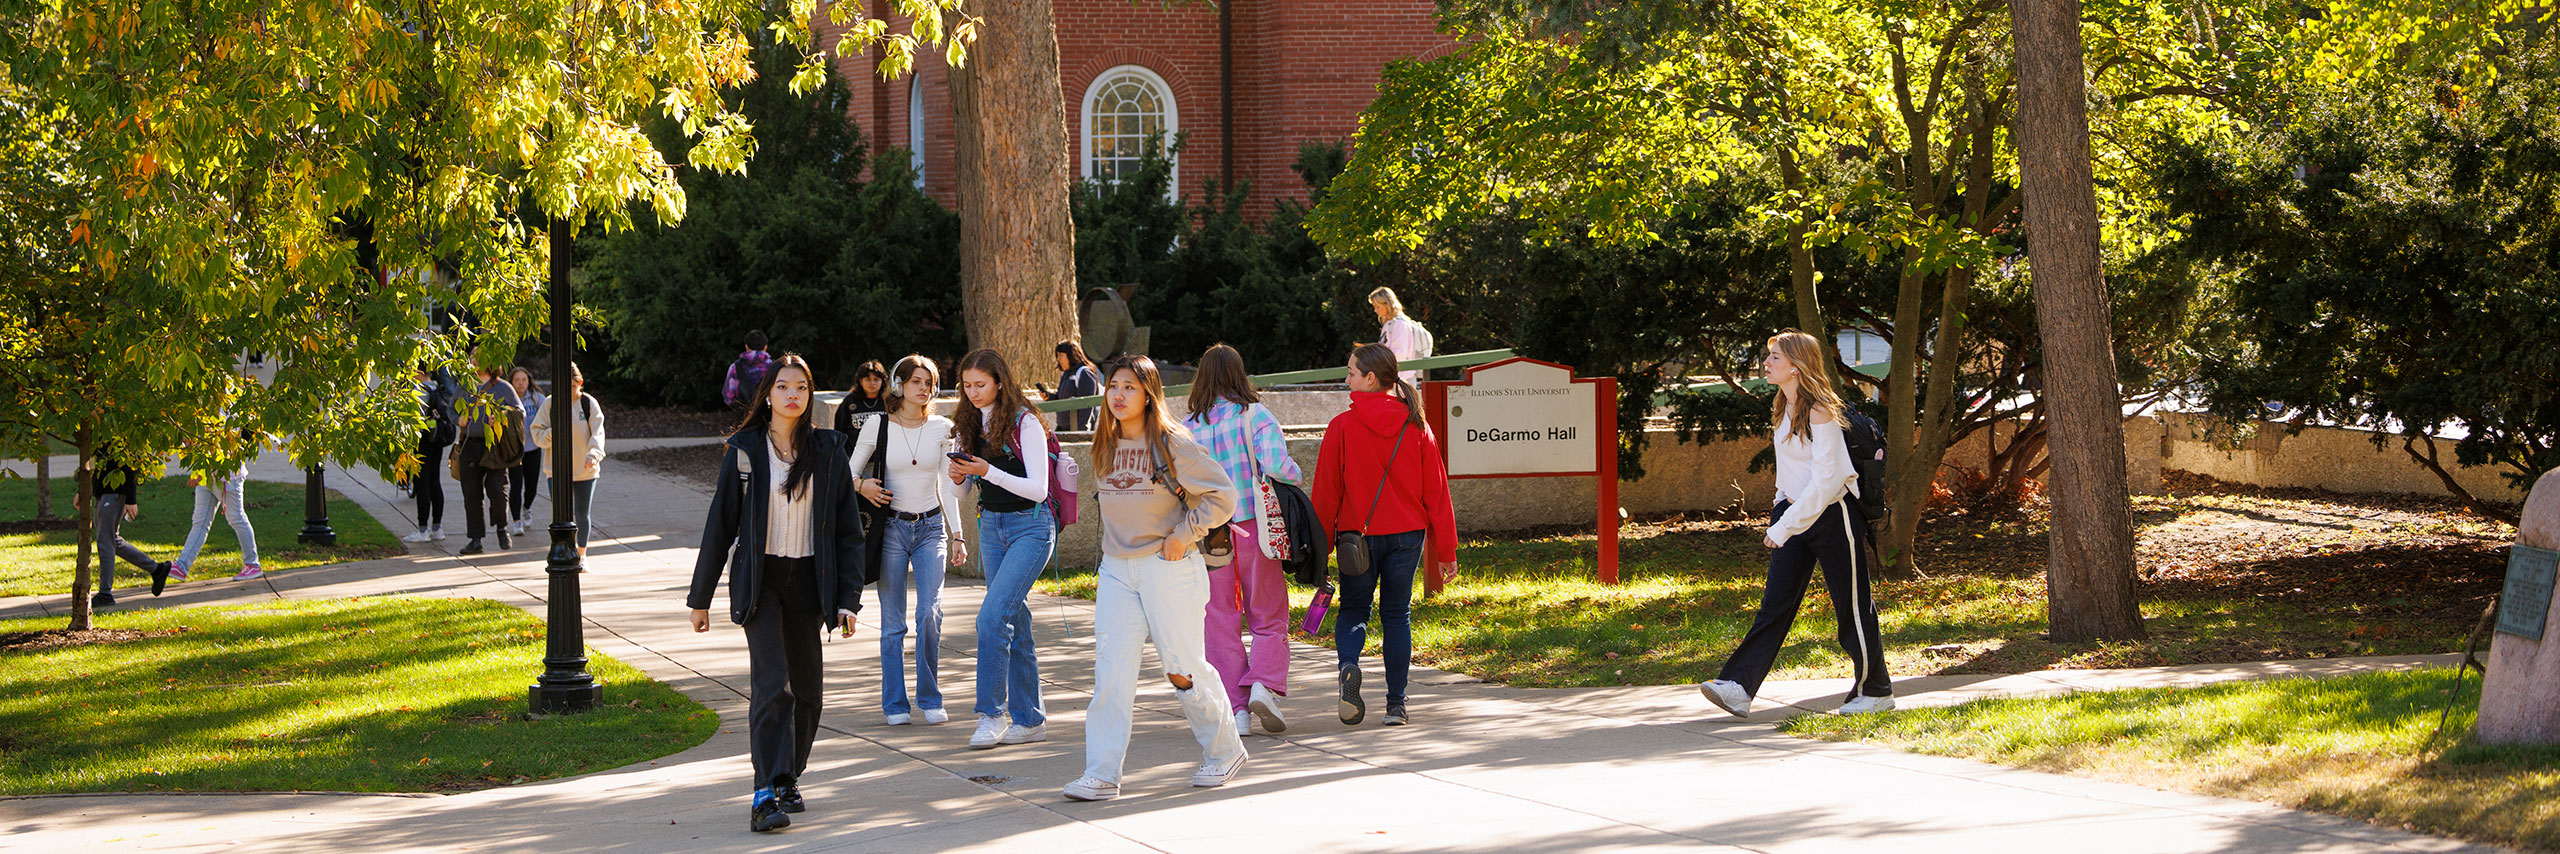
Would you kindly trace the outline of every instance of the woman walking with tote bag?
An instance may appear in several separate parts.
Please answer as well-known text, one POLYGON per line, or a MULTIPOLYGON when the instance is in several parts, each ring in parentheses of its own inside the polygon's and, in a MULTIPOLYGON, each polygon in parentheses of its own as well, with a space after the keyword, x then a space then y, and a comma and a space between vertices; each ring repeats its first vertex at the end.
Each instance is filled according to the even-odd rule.
POLYGON ((790 825, 788 814, 806 810, 797 782, 807 765, 821 711, 822 665, 819 640, 822 627, 852 636, 864 572, 862 515, 852 488, 846 443, 841 433, 813 428, 807 415, 815 384, 808 366, 795 354, 785 354, 767 371, 740 427, 726 442, 686 604, 694 631, 708 632, 710 600, 725 567, 729 575, 730 618, 746 632, 750 673, 748 724, 753 773, 750 829, 761 832, 790 825))
POLYGON ((1257 499, 1263 477, 1295 484, 1305 480, 1300 467, 1289 454, 1280 423, 1259 400, 1238 350, 1221 343, 1203 353, 1188 401, 1190 413, 1184 424, 1238 488, 1239 496, 1231 526, 1232 562, 1209 570, 1210 594, 1205 611, 1208 661, 1228 680, 1227 687, 1239 733, 1250 733, 1256 718, 1268 733, 1287 731, 1278 700, 1286 695, 1290 653, 1287 632, 1289 617, 1288 581, 1279 562, 1265 555, 1264 514, 1257 499), (1253 637, 1250 656, 1240 638, 1240 626, 1253 637))
POLYGON ((1242 766, 1247 756, 1229 713, 1225 679, 1206 659, 1200 614, 1213 593, 1198 546, 1203 537, 1230 524, 1237 499, 1236 489, 1216 460, 1167 414, 1159 372, 1147 356, 1116 357, 1105 368, 1105 402, 1094 441, 1095 460, 1105 471, 1099 482, 1104 551, 1095 600, 1095 689, 1087 714, 1087 765, 1083 776, 1064 787, 1067 798, 1092 801, 1117 797, 1129 737, 1143 642, 1152 636, 1164 671, 1202 748, 1203 760, 1190 781, 1201 788, 1225 785, 1242 766))
POLYGON ((1454 519, 1446 472, 1435 438, 1423 421, 1418 391, 1398 375, 1398 362, 1388 346, 1374 343, 1357 346, 1349 359, 1346 379, 1352 391, 1351 409, 1331 420, 1322 442, 1312 499, 1329 541, 1340 542, 1335 553, 1343 575, 1335 619, 1340 721, 1356 725, 1366 718, 1358 660, 1367 640, 1373 597, 1385 626, 1382 640, 1387 682, 1385 725, 1408 724, 1406 696, 1411 655, 1411 600, 1415 574, 1428 550, 1432 566, 1444 583, 1457 573, 1454 519))

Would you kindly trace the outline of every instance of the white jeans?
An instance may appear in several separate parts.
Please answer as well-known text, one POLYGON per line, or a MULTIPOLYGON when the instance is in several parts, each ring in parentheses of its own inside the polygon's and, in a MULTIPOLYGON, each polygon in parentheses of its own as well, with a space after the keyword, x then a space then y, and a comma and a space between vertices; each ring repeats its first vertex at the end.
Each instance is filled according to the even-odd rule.
POLYGON ((1197 552, 1180 561, 1169 562, 1155 555, 1136 558, 1103 557, 1099 574, 1095 622, 1096 644, 1095 687, 1086 722, 1087 776, 1117 784, 1129 740, 1143 644, 1152 636, 1165 673, 1185 675, 1194 687, 1175 692, 1207 761, 1223 763, 1244 752, 1221 676, 1210 665, 1205 656, 1204 615, 1209 593, 1205 566, 1197 552))

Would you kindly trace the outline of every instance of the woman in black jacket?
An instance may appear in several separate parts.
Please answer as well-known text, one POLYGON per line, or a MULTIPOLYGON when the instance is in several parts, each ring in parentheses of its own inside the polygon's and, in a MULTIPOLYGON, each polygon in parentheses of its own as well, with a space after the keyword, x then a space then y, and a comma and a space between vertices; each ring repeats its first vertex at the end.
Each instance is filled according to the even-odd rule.
POLYGON ((796 354, 784 354, 768 372, 746 418, 726 443, 693 579, 686 601, 694 631, 709 631, 709 605, 725 564, 729 566, 730 617, 744 629, 748 643, 751 688, 748 718, 755 791, 751 806, 751 830, 764 831, 788 826, 788 814, 805 810, 796 782, 806 766, 817 729, 821 693, 820 626, 852 636, 865 572, 864 527, 853 489, 844 434, 814 428, 807 417, 814 384, 809 366, 796 354))

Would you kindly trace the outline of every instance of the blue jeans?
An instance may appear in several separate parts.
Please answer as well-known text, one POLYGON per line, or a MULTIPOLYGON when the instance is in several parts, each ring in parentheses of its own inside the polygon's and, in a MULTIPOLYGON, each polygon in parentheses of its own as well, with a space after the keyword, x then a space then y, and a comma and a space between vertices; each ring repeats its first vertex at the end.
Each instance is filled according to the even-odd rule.
POLYGON ((1415 575, 1423 553, 1426 533, 1420 530, 1396 534, 1370 535, 1365 538, 1372 570, 1365 575, 1343 577, 1334 621, 1338 668, 1355 667, 1367 641, 1373 596, 1378 599, 1384 626, 1382 644, 1386 667, 1387 701, 1390 705, 1405 702, 1412 648, 1411 605, 1415 575))
POLYGON ((1043 724, 1045 716, 1027 598, 1033 584, 1053 555, 1055 530, 1046 504, 1016 514, 981 510, 979 519, 980 561, 987 580, 987 593, 976 618, 977 646, 977 715, 988 716, 1010 713, 1012 723, 1028 727, 1043 724))
MULTIPOLYGON (((577 526, 576 546, 586 548, 594 526, 592 520, 592 502, 597 479, 573 480, 569 494, 572 501, 572 518, 577 526)), ((557 494, 558 486, 554 477, 550 488, 557 494)))
POLYGON ((907 590, 911 579, 915 589, 916 684, 915 705, 926 710, 944 708, 938 684, 938 656, 943 616, 940 599, 946 575, 945 518, 937 515, 922 520, 908 521, 886 516, 879 534, 883 539, 878 595, 884 714, 904 714, 911 711, 904 673, 906 639, 909 632, 907 590))
POLYGON ((207 538, 219 505, 238 541, 244 567, 259 565, 260 560, 254 531, 245 509, 245 476, 239 472, 226 476, 204 476, 204 480, 194 488, 194 515, 177 564, 192 569, 199 553, 207 538))

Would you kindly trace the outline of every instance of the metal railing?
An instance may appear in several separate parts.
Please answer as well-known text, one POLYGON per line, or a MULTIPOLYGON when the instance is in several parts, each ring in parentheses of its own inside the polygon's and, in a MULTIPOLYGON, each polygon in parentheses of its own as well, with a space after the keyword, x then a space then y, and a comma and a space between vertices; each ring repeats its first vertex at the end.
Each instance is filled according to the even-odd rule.
MULTIPOLYGON (((1470 367, 1511 358, 1517 355, 1512 349, 1499 349, 1428 357, 1400 363, 1401 370, 1426 370, 1455 367, 1470 367)), ((1346 376, 1343 366, 1251 376, 1252 385, 1258 389, 1284 385, 1340 381, 1346 376)), ((1034 405, 1040 412, 1054 412, 1100 406, 1104 399, 1099 395, 1043 401, 1034 405)), ((1187 383, 1165 389, 1168 399, 1188 396, 1191 386, 1187 383)))

